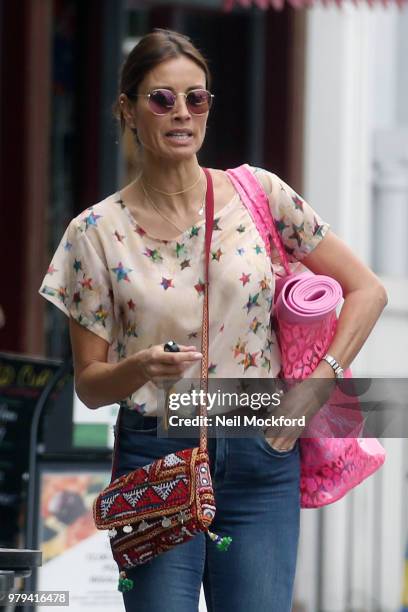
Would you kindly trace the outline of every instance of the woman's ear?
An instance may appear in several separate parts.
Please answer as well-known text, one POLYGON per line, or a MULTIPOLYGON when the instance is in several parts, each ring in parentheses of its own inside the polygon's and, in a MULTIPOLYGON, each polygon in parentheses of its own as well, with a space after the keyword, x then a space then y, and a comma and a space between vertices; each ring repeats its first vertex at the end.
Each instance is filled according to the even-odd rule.
POLYGON ((135 110, 134 105, 125 94, 121 93, 119 99, 120 111, 123 116, 128 127, 133 131, 136 127, 135 110))

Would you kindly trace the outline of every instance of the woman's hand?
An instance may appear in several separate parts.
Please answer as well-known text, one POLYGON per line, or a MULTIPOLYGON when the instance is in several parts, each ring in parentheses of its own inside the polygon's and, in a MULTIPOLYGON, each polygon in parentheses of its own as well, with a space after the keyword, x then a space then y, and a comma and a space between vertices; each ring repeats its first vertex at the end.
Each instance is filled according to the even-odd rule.
POLYGON ((279 451, 288 451, 293 448, 297 440, 302 434, 304 430, 318 411, 329 399, 334 386, 333 374, 322 372, 319 367, 316 370, 317 375, 309 377, 309 378, 294 384, 287 393, 282 396, 281 401, 272 414, 275 420, 281 417, 293 419, 294 423, 298 423, 298 419, 305 417, 305 425, 278 426, 278 425, 268 428, 264 433, 266 439, 273 449, 279 451), (316 377, 320 374, 321 378, 316 377))
POLYGON ((89 408, 94 409, 113 403, 118 402, 131 395, 150 380, 156 384, 160 384, 160 379, 176 380, 182 377, 187 367, 202 359, 202 355, 197 350, 195 346, 187 346, 179 345, 180 353, 164 352, 164 345, 156 345, 133 354, 115 363, 108 363, 108 354, 109 346, 108 342, 78 323, 71 316, 70 321, 71 342, 74 360, 75 378, 75 386, 78 396, 89 408))
POLYGON ((195 346, 178 345, 180 350, 179 352, 166 352, 163 345, 155 345, 147 349, 142 350, 129 358, 134 360, 141 374, 146 381, 151 381, 159 387, 164 386, 167 381, 175 382, 183 377, 184 371, 194 363, 202 359, 202 355, 195 346))

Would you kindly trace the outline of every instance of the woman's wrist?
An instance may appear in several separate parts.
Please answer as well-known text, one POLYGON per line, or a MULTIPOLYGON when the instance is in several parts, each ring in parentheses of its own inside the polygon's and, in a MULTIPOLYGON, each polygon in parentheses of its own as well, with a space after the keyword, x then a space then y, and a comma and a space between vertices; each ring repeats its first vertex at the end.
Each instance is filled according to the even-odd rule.
POLYGON ((137 386, 134 390, 135 391, 141 387, 149 381, 149 377, 145 373, 144 369, 144 365, 145 349, 142 349, 127 358, 131 366, 133 378, 136 373, 136 378, 135 382, 137 386))
POLYGON ((121 401, 131 395, 149 381, 144 373, 141 365, 143 357, 139 354, 144 351, 141 351, 123 359, 116 363, 96 362, 92 363, 83 372, 80 379, 76 381, 76 389, 79 396, 82 400, 89 408, 94 409, 109 404, 121 401))
POLYGON ((312 373, 309 378, 316 378, 335 379, 335 374, 333 368, 326 361, 322 359, 316 367, 312 373))

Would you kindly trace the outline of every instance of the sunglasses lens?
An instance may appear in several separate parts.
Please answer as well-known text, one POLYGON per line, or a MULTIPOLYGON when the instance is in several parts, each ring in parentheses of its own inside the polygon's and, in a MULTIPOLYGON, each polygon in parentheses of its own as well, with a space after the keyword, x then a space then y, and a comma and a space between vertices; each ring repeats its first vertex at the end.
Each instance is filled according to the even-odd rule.
POLYGON ((191 112, 195 114, 202 114, 206 113, 210 109, 212 100, 211 95, 208 91, 204 90, 194 90, 189 92, 186 99, 188 107, 191 112))
POLYGON ((155 114, 165 114, 169 112, 174 106, 176 97, 171 91, 162 89, 164 90, 154 90, 150 95, 149 100, 150 106, 152 110, 155 114))

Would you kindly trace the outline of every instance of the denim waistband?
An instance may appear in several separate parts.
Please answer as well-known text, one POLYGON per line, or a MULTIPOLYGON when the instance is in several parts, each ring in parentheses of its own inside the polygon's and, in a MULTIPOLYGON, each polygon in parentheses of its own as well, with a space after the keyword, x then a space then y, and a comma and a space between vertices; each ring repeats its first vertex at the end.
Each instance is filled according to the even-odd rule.
POLYGON ((122 412, 121 417, 120 424, 124 427, 139 429, 151 429, 157 426, 158 422, 158 418, 153 416, 144 416, 136 410, 132 410, 126 407, 122 406, 122 412))

